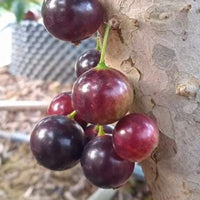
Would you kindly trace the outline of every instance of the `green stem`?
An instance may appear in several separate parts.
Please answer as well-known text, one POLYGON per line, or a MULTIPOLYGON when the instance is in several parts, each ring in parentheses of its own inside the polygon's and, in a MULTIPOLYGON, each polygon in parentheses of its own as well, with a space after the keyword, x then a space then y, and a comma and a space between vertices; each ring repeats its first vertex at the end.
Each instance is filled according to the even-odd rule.
POLYGON ((104 127, 100 125, 99 128, 98 132, 98 136, 104 136, 105 134, 103 128, 104 127))
POLYGON ((108 24, 107 25, 105 31, 103 42, 102 51, 101 52, 100 63, 105 62, 104 57, 105 57, 105 53, 107 44, 109 34, 111 26, 108 24))
POLYGON ((103 44, 101 51, 101 55, 99 63, 97 66, 98 69, 104 69, 108 68, 105 64, 105 55, 108 39, 108 38, 111 26, 108 24, 107 24, 104 35, 103 44))
POLYGON ((98 132, 99 130, 99 125, 95 125, 94 129, 98 132))
POLYGON ((69 114, 68 117, 70 119, 74 120, 74 118, 77 113, 75 110, 69 114))
POLYGON ((96 45, 96 50, 101 51, 101 44, 99 35, 97 36, 96 45))

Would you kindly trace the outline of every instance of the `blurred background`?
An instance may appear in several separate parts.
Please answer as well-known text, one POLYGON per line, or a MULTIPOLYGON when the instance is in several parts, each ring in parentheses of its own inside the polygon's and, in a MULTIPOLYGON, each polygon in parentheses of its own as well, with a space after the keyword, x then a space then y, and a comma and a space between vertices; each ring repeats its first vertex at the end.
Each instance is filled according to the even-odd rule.
POLYGON ((74 65, 78 57, 84 52, 89 49, 95 48, 96 44, 95 37, 86 40, 76 46, 70 43, 59 41, 48 34, 42 24, 40 12, 42 2, 35 0, 0 0, 0 200, 7 200, 87 200, 85 199, 94 200, 152 200, 151 195, 144 180, 141 169, 138 165, 135 173, 126 185, 117 190, 103 190, 93 186, 86 180, 79 165, 69 170, 61 172, 55 172, 45 169, 37 164, 30 151, 29 144, 29 134, 32 128, 37 121, 46 115, 46 108, 51 99, 59 93, 62 92, 70 91, 75 78, 74 71, 74 65))

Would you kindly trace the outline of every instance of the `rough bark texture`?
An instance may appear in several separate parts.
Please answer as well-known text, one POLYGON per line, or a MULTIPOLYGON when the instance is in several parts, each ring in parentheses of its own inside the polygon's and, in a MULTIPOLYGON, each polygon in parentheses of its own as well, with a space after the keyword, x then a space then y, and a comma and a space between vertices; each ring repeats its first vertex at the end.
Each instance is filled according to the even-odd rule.
POLYGON ((159 147, 150 159, 142 163, 148 184, 153 194, 155 200, 200 200, 200 0, 101 0, 107 10, 109 19, 114 16, 119 22, 119 28, 111 31, 108 44, 106 59, 108 65, 121 70, 129 76, 134 86, 136 96, 133 111, 141 111, 147 113, 156 119, 160 129, 161 134, 159 147))

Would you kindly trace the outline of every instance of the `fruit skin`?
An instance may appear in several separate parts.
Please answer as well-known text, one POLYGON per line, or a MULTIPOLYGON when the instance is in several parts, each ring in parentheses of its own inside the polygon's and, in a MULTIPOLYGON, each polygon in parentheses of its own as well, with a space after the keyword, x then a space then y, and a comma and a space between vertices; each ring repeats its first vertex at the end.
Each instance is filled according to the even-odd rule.
MULTIPOLYGON (((49 106, 47 111, 48 115, 67 115, 74 111, 73 104, 72 106, 72 101, 71 92, 64 92, 59 94, 55 97, 52 100, 49 106)), ((74 118, 76 122, 77 122, 81 125, 83 129, 85 129, 87 125, 87 122, 86 122, 81 119, 79 115, 76 115, 74 118)))
POLYGON ((85 129, 87 126, 87 122, 84 121, 84 119, 83 121, 77 113, 74 118, 75 121, 80 125, 81 125, 81 126, 85 131, 85 129))
POLYGON ((30 146, 33 154, 37 161, 43 166, 49 169, 54 170, 58 170, 58 171, 67 169, 72 167, 77 164, 80 159, 83 148, 84 142, 83 130, 79 124, 73 120, 71 120, 63 116, 59 116, 53 115, 55 116, 49 116, 39 121, 39 122, 34 128, 31 134, 30 142, 30 146))
POLYGON ((106 124, 110 124, 118 120, 124 116, 128 111, 132 103, 133 99, 133 90, 126 76, 117 70, 110 68, 103 69, 93 68, 80 76, 76 81, 73 86, 72 93, 72 100, 74 108, 83 120, 89 123, 96 124, 104 125, 106 124))
MULTIPOLYGON (((89 142, 90 140, 94 138, 98 135, 98 131, 95 127, 95 125, 90 125, 86 127, 84 131, 85 144, 89 142)), ((114 126, 110 125, 105 125, 104 124, 103 129, 106 135, 107 134, 112 134, 113 130, 114 130, 114 126)))
POLYGON ((142 161, 150 156, 153 150, 158 146, 159 138, 159 132, 158 128, 156 124, 151 118, 144 114, 140 113, 132 113, 119 120, 113 132, 113 140, 114 148, 116 152, 121 158, 134 162, 138 162, 142 161))
POLYGON ((99 62, 100 58, 100 54, 101 55, 99 51, 95 49, 90 49, 92 50, 89 50, 85 52, 80 56, 75 65, 75 72, 77 77, 78 77, 85 72, 92 68, 96 67, 99 62))
POLYGON ((39 17, 38 13, 34 12, 35 11, 28 10, 25 14, 23 19, 25 20, 29 20, 36 21, 40 18, 39 17))
POLYGON ((65 93, 60 93, 60 94, 53 98, 49 106, 47 111, 48 115, 66 115, 70 114, 74 110, 71 99, 71 92, 63 92, 65 93))
POLYGON ((103 21, 104 15, 104 10, 102 6, 98 0, 45 0, 42 7, 42 15, 44 24, 47 30, 55 37, 61 40, 70 41, 76 43, 91 36, 91 35, 95 33, 103 21))
POLYGON ((134 167, 134 163, 124 160, 121 159, 115 152, 112 145, 112 137, 109 135, 105 135, 103 136, 98 136, 90 141, 85 147, 81 159, 81 165, 83 169, 83 171, 87 179, 93 184, 99 187, 106 188, 117 188, 124 184, 129 178, 131 175, 133 171, 134 167))

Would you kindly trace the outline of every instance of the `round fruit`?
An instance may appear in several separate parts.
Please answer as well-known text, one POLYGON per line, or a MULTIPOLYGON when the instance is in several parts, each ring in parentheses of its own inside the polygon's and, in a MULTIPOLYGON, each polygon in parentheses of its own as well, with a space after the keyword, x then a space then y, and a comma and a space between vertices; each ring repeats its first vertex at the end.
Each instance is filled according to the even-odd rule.
POLYGON ((94 32, 95 33, 103 21, 104 15, 104 10, 102 6, 98 0, 45 0, 42 7, 42 15, 44 24, 47 30, 54 36, 59 39, 76 43, 91 36, 94 32))
POLYGON ((107 134, 112 134, 113 130, 114 130, 114 126, 112 125, 105 125, 104 124, 103 129, 106 135, 107 134))
MULTIPOLYGON (((90 125, 86 127, 84 131, 85 143, 88 143, 91 139, 95 138, 98 134, 98 131, 95 125, 90 125)), ((114 129, 115 128, 111 125, 105 125, 104 124, 103 129, 106 135, 107 134, 112 134, 112 133, 114 129)))
POLYGON ((50 104, 47 112, 49 116, 50 115, 67 115, 69 114, 74 110, 71 99, 71 92, 64 92, 66 93, 62 93, 53 98, 53 99, 50 104))
POLYGON ((84 130, 87 126, 87 122, 86 122, 80 118, 79 114, 76 114, 74 118, 75 121, 80 125, 81 125, 81 126, 84 130))
POLYGON ((134 163, 124 160, 121 159, 115 152, 112 145, 112 137, 109 135, 105 135, 103 136, 98 136, 90 141, 85 147, 81 159, 81 163, 83 170, 84 173, 87 179, 93 184, 99 187, 106 188, 117 188, 124 184, 129 178, 131 175, 133 171, 134 167, 134 163))
POLYGON ((84 141, 83 130, 79 124, 73 120, 71 120, 63 116, 59 116, 53 115, 55 116, 50 116, 43 119, 35 126, 31 134, 30 142, 30 146, 33 154, 39 163, 43 166, 49 169, 54 170, 64 170, 72 167, 77 164, 80 158, 83 149, 84 141))
POLYGON ((122 158, 130 161, 137 162, 143 161, 145 159, 150 156, 153 150, 157 147, 159 140, 159 131, 157 126, 153 120, 149 117, 143 114, 139 113, 134 113, 126 116, 120 120, 119 121, 115 127, 114 131, 113 132, 113 140, 114 148, 117 154, 122 158))
POLYGON ((100 58, 100 52, 98 50, 94 49, 90 50, 89 50, 82 54, 77 61, 75 65, 75 72, 77 77, 78 77, 85 72, 92 68, 96 67, 99 62, 100 58))
POLYGON ((39 17, 38 13, 30 10, 28 10, 25 14, 23 19, 25 20, 29 20, 36 21, 40 18, 39 17))
MULTIPOLYGON (((66 93, 62 93, 53 98, 53 99, 50 104, 47 112, 49 116, 50 115, 67 115, 71 113, 74 109, 72 103, 72 101, 71 92, 64 92, 66 93)), ((86 128, 87 124, 87 122, 83 121, 77 113, 74 118, 74 120, 78 122, 82 127, 84 129, 86 128)))
POLYGON ((78 78, 74 84, 72 92, 72 100, 74 108, 83 120, 89 123, 102 125, 109 124, 119 120, 121 118, 127 113, 133 100, 133 90, 126 76, 117 70, 110 68, 103 69, 93 68, 83 74, 78 78))

